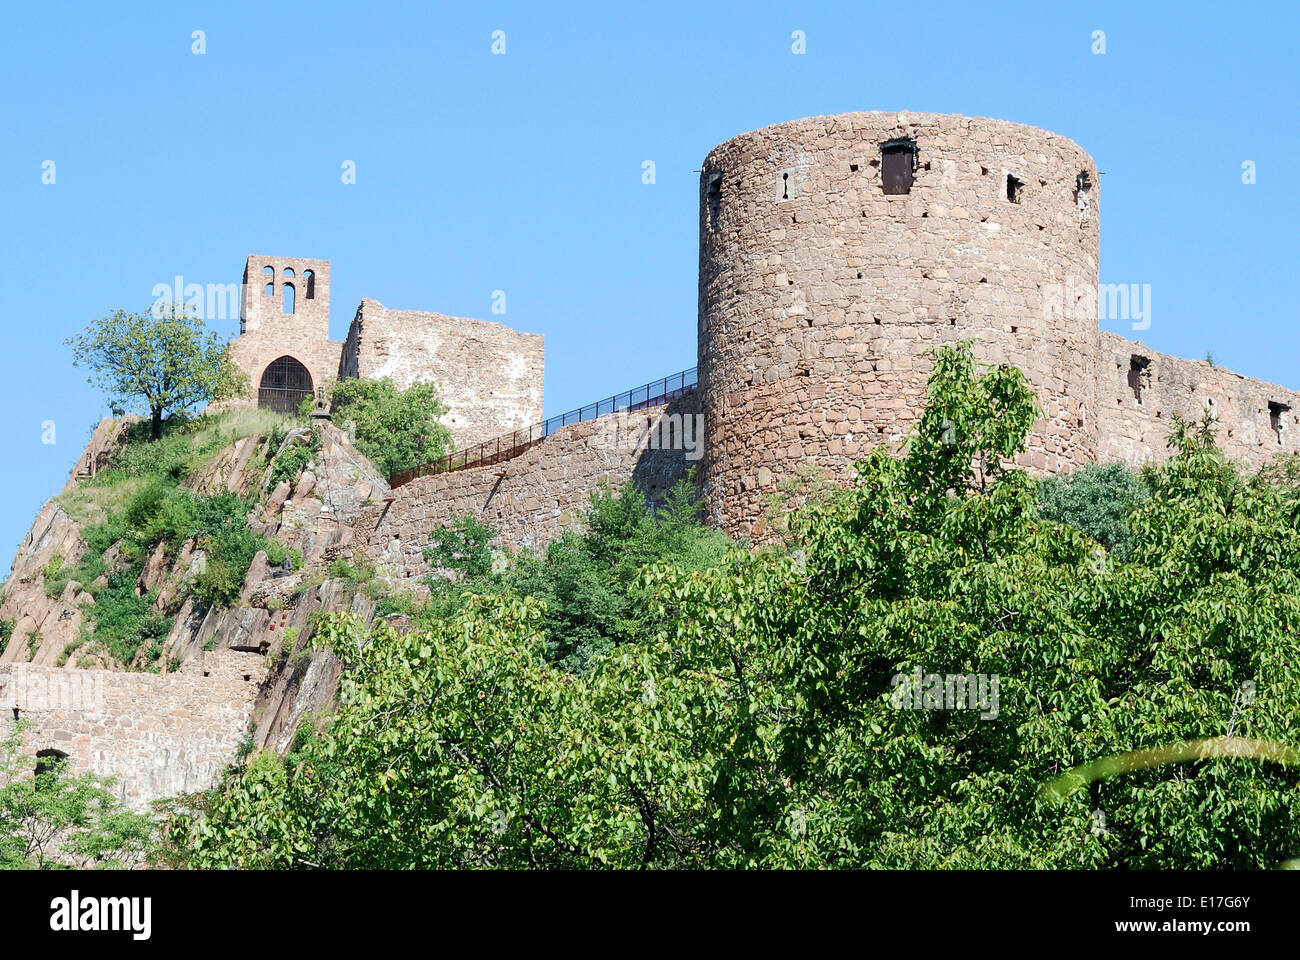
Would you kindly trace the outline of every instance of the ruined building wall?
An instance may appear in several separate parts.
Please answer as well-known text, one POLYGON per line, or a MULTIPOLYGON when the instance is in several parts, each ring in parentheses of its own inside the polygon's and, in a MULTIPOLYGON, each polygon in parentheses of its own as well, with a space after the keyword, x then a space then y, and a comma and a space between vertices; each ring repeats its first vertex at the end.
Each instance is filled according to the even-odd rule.
POLYGON ((246 262, 242 286, 241 333, 230 345, 232 360, 249 375, 252 389, 251 403, 256 403, 258 387, 266 367, 281 356, 291 356, 308 368, 315 388, 337 375, 342 343, 329 340, 329 301, 330 261, 251 255, 246 262), (294 287, 293 314, 283 313, 285 285, 294 287), (274 272, 265 273, 267 266, 274 272))
POLYGON ((358 376, 371 379, 390 378, 402 389, 419 380, 433 380, 449 410, 442 419, 460 449, 533 425, 542 419, 544 371, 544 336, 518 332, 495 322, 423 312, 390 310, 376 300, 363 299, 352 323, 338 366, 339 377, 358 376))
POLYGON ((698 392, 692 392, 668 405, 648 408, 623 417, 613 415, 563 427, 518 457, 502 463, 418 478, 392 491, 393 502, 374 508, 374 521, 357 527, 371 531, 367 553, 398 580, 422 576, 429 572, 422 555, 431 532, 447 525, 454 517, 467 513, 502 531, 501 541, 512 547, 543 547, 581 517, 590 501, 590 493, 603 481, 616 488, 631 478, 655 501, 697 462, 689 441, 704 438, 692 431, 682 440, 677 432, 686 417, 698 425, 698 392))
POLYGON ((118 797, 135 809, 143 809, 151 800, 211 787, 234 757, 248 726, 254 701, 266 671, 265 659, 258 654, 220 651, 201 655, 178 672, 164 675, 93 670, 68 670, 30 664, 11 664, 0 668, 0 723, 13 724, 15 716, 32 724, 24 735, 24 752, 31 755, 50 749, 67 756, 73 770, 114 778, 118 797))
POLYGON ((852 462, 877 443, 897 443, 919 412, 931 361, 924 351, 960 339, 974 339, 981 360, 1014 363, 1026 372, 1046 413, 1037 424, 1022 462, 1036 472, 1051 473, 1085 463, 1097 455, 1096 376, 1099 342, 1095 311, 1083 290, 1096 289, 1098 262, 1096 169, 1091 157, 1071 141, 1045 131, 995 120, 912 113, 860 113, 789 122, 739 136, 712 150, 704 162, 700 192, 699 365, 708 440, 702 473, 712 518, 730 533, 762 536, 762 500, 797 464, 809 459, 844 480, 852 462), (882 181, 883 144, 900 140, 914 141, 916 152, 910 193, 885 194, 882 181), (1075 304, 1057 303, 1068 286, 1075 304))
POLYGON ((1277 454, 1300 452, 1300 393, 1244 376, 1203 361, 1184 360, 1160 354, 1138 343, 1105 331, 1101 336, 1102 355, 1099 370, 1099 458, 1104 461, 1119 461, 1131 466, 1166 459, 1170 453, 1166 440, 1174 413, 1198 422, 1210 408, 1219 420, 1217 442, 1227 455, 1257 468, 1277 454))

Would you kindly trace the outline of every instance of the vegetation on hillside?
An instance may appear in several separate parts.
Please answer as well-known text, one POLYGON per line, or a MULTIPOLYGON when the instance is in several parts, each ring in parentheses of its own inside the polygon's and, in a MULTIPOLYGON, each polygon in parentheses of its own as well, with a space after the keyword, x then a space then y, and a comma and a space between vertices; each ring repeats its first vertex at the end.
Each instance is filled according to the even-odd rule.
POLYGON ((192 418, 174 417, 165 424, 163 437, 153 441, 145 424, 134 425, 114 463, 61 498, 65 509, 83 524, 81 533, 88 547, 75 566, 56 558, 45 571, 45 590, 52 596, 61 595, 68 582, 75 580, 96 602, 85 607, 87 623, 80 637, 65 649, 62 659, 96 653, 118 664, 148 669, 157 663, 175 611, 190 596, 202 604, 224 604, 236 597, 255 552, 263 548, 283 560, 284 548, 274 540, 251 533, 246 517, 254 503, 232 493, 203 494, 186 485, 201 474, 219 453, 241 437, 284 433, 282 418, 260 411, 241 410, 192 418), (160 609, 156 591, 140 592, 138 588, 147 560, 160 548, 169 566, 188 543, 201 560, 165 609, 160 609))
POLYGON ((1268 478, 1246 477, 1215 449, 1211 424, 1173 424, 1174 457, 1137 480, 1104 470, 1044 490, 1012 463, 1036 418, 1032 390, 1015 368, 980 370, 965 346, 938 352, 923 416, 901 456, 872 452, 847 495, 813 499, 789 520, 789 547, 754 552, 723 546, 684 507, 651 516, 631 492, 597 495, 589 527, 537 556, 493 557, 487 530, 463 520, 431 545, 431 559, 455 574, 405 634, 344 615, 328 617, 314 639, 347 661, 338 716, 284 760, 260 753, 209 794, 173 805, 167 836, 177 862, 200 867, 515 867, 1272 868, 1300 855, 1300 790, 1291 758, 1299 724, 1300 536, 1293 499, 1268 478), (986 679, 983 702, 945 700, 945 674, 986 679), (916 673, 926 681, 914 700, 898 693, 916 673), (1131 499, 1121 524, 1111 494, 1131 499))
POLYGON ((335 383, 328 388, 335 422, 351 424, 358 449, 386 476, 440 459, 453 448, 450 433, 437 419, 448 411, 431 382, 418 382, 405 389, 400 389, 389 379, 368 379, 350 378, 335 383))

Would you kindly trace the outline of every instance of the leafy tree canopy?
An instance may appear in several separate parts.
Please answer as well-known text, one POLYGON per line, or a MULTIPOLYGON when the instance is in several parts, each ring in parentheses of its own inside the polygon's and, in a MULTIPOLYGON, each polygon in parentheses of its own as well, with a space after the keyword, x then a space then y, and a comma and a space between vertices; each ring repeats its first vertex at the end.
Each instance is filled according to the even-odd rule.
POLYGON ((86 327, 82 333, 65 341, 73 349, 74 365, 89 370, 88 383, 105 391, 112 406, 138 404, 150 414, 152 437, 161 438, 163 418, 211 402, 234 398, 248 392, 248 378, 229 360, 228 349, 216 333, 207 329, 203 320, 179 303, 144 313, 129 313, 119 310, 86 327))
POLYGON ((1129 515, 1132 552, 1122 559, 1080 531, 1040 515, 1035 480, 1011 466, 1035 418, 1033 391, 1013 367, 979 371, 965 345, 938 352, 924 413, 900 458, 878 449, 862 462, 849 495, 811 504, 790 523, 795 550, 731 551, 701 570, 652 560, 638 572, 640 637, 622 642, 578 675, 553 665, 542 601, 510 589, 467 600, 457 611, 402 634, 343 615, 328 619, 317 638, 347 662, 339 714, 286 765, 271 756, 247 768, 170 822, 170 841, 194 865, 398 867, 961 867, 1148 868, 1273 867, 1300 855, 1300 799, 1294 745, 1300 722, 1300 532, 1276 494, 1243 479, 1215 448, 1210 425, 1174 424, 1175 456, 1147 476, 1151 495, 1129 515), (993 696, 976 710, 953 696, 900 700, 898 680, 916 674, 985 677, 993 696))
POLYGON ((351 378, 335 383, 330 390, 335 422, 351 421, 355 426, 355 439, 358 447, 382 473, 388 475, 438 460, 453 448, 450 432, 436 419, 448 411, 432 383, 418 382, 402 391, 389 379, 367 379, 351 378))

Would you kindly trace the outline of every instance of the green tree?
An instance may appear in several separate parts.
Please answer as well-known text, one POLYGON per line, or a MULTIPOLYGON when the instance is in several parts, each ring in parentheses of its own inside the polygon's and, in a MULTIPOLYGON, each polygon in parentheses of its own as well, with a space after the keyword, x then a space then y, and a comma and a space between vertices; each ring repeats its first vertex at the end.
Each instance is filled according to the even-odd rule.
POLYGON ((207 330, 204 322, 180 304, 140 314, 117 311, 88 326, 82 333, 65 341, 73 349, 74 365, 89 370, 88 383, 105 391, 111 405, 138 403, 150 414, 152 438, 161 439, 163 418, 206 403, 230 399, 248 391, 247 377, 229 359, 228 349, 215 332, 207 330))
POLYGON ((388 475, 437 460, 452 448, 450 432, 436 419, 447 411, 432 383, 418 382, 403 391, 387 378, 377 380, 353 378, 338 382, 332 389, 333 410, 336 421, 354 422, 356 445, 382 473, 388 475))
POLYGON ((1132 534, 1128 524, 1129 514, 1143 503, 1150 494, 1141 475, 1129 470, 1121 464, 1091 465, 1069 474, 1053 476, 1041 481, 1038 488, 1040 514, 1045 518, 1074 527, 1096 540, 1121 559, 1129 557, 1133 548, 1132 534))
MULTIPOLYGON (((541 600, 505 588, 404 634, 345 615, 327 619, 316 640, 347 662, 338 717, 280 772, 244 770, 172 826, 172 843, 198 866, 530 867, 1271 868, 1300 855, 1300 800, 1295 733, 1300 727, 1300 531, 1275 492, 1244 480, 1216 448, 1210 423, 1172 425, 1173 457, 1147 475, 1151 496, 1130 515, 1133 552, 1121 559, 1078 530, 1039 515, 1035 480, 1012 465, 1035 418, 1034 392, 1014 368, 979 369, 965 344, 936 355, 925 411, 900 456, 878 448, 861 463, 850 491, 800 510, 789 525, 794 550, 732 551, 702 570, 653 561, 639 567, 636 619, 643 629, 576 674, 554 668, 541 600), (984 704, 943 702, 947 674, 997 680, 984 704), (919 672, 927 683, 918 703, 899 697, 901 682, 919 672)), ((642 523, 624 504, 594 522, 613 542, 642 523)))
POLYGON ((153 825, 148 816, 125 810, 106 789, 108 783, 89 774, 70 776, 63 760, 46 761, 30 776, 34 761, 20 752, 21 726, 0 741, 0 869, 91 867, 116 868, 140 864, 151 849, 153 825))

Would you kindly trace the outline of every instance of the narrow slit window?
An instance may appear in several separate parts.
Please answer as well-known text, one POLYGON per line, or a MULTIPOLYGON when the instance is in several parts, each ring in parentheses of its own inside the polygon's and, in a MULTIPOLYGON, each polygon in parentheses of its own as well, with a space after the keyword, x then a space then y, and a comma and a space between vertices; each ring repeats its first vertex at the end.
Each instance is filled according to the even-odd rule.
POLYGON ((1268 404, 1270 427, 1274 434, 1278 444, 1283 445, 1285 441, 1286 420, 1285 415, 1290 409, 1289 405, 1271 401, 1268 404))
POLYGON ((282 313, 289 315, 295 313, 295 289, 293 284, 286 282, 283 286, 282 313))
POLYGON ((315 274, 313 270, 307 269, 303 274, 306 284, 305 297, 308 301, 314 299, 315 274))
POLYGON ((1132 389, 1134 396, 1138 403, 1143 403, 1144 392, 1149 389, 1151 376, 1149 358, 1133 355, 1130 361, 1130 367, 1128 373, 1128 385, 1132 389))
POLYGON ((722 185, 722 175, 720 171, 709 174, 707 192, 710 226, 716 227, 720 212, 722 185))
POLYGON ((1023 182, 1018 178, 1008 173, 1006 183, 1006 192, 1008 201, 1018 204, 1021 203, 1021 199, 1023 188, 1023 182))
POLYGON ((910 193, 916 167, 916 146, 913 140, 892 140, 881 145, 882 161, 882 174, 883 194, 888 195, 904 195, 910 193))
POLYGON ((1090 195, 1092 184, 1088 171, 1084 170, 1079 173, 1076 179, 1075 201, 1078 210, 1080 227, 1086 226, 1091 218, 1091 199, 1090 195))

